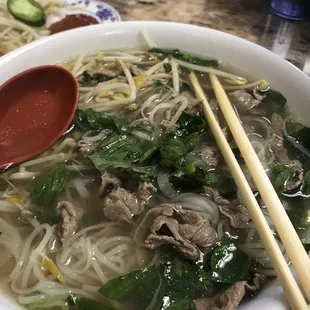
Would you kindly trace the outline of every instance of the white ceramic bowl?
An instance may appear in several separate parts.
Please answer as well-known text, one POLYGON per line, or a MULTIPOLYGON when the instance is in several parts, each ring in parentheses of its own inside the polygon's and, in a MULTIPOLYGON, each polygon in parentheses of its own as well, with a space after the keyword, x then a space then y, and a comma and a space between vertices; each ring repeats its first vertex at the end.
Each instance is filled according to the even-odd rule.
MULTIPOLYGON (((80 53, 96 51, 104 49, 131 48, 146 45, 140 34, 141 29, 145 29, 157 45, 161 47, 173 47, 225 61, 250 73, 258 78, 268 79, 273 87, 283 93, 287 98, 293 113, 306 123, 310 123, 309 99, 310 95, 310 79, 295 67, 271 52, 255 44, 231 35, 213 30, 190 25, 161 22, 124 22, 120 23, 100 25, 81 28, 61 33, 35 42, 23 47, 0 58, 0 85, 14 75, 24 70, 38 65, 53 64, 75 56, 80 53)), ((284 300, 283 292, 278 282, 274 281, 258 296, 250 302, 242 305, 241 310, 260 310, 264 308, 276 310, 289 309, 284 300)), ((5 295, 0 293, 0 309, 7 310, 21 309, 15 306, 5 295)))

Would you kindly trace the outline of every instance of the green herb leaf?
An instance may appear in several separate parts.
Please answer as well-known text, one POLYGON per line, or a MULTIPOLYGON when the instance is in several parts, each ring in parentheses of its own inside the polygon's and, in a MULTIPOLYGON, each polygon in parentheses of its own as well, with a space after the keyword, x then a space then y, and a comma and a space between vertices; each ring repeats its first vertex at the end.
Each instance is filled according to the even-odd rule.
POLYGON ((213 290, 213 286, 208 277, 208 273, 203 270, 203 266, 196 262, 189 261, 181 258, 177 254, 173 254, 173 258, 167 263, 167 267, 165 270, 164 278, 165 284, 165 296, 169 296, 170 300, 171 301, 175 300, 176 301, 184 299, 188 300, 192 300, 203 297, 212 296, 214 292, 213 290))
POLYGON ((87 109, 83 110, 79 109, 76 112, 74 120, 75 125, 81 129, 86 131, 89 130, 116 129, 120 132, 127 132, 129 129, 129 124, 128 120, 117 118, 108 114, 104 112, 97 112, 92 109, 87 109))
MULTIPOLYGON (((270 115, 272 115, 274 113, 282 114, 284 110, 287 100, 280 92, 270 89, 267 93, 265 98, 262 101, 262 105, 266 112, 270 115)), ((265 94, 265 92, 261 93, 264 94, 265 94)))
MULTIPOLYGON (((77 310, 114 310, 116 309, 106 305, 105 305, 97 301, 86 298, 80 298, 76 307, 77 307, 77 310)), ((76 309, 75 307, 74 309, 76 309)))
POLYGON ((188 135, 189 134, 196 133, 200 134, 207 131, 207 125, 205 120, 202 116, 198 115, 191 115, 185 112, 183 112, 178 120, 179 127, 183 132, 183 133, 188 135))
POLYGON ((157 268, 154 265, 153 267, 135 270, 123 276, 121 276, 111 280, 101 287, 99 291, 102 295, 111 300, 115 300, 121 303, 125 303, 128 308, 130 307, 137 310, 143 310, 147 309, 154 310, 158 310, 162 302, 163 296, 163 283, 161 274, 157 268))
POLYGON ((307 171, 304 175, 303 182, 301 186, 301 192, 306 195, 310 195, 310 171, 307 171))
POLYGON ((284 188, 284 186, 289 179, 293 177, 294 177, 295 173, 294 169, 290 167, 288 167, 282 164, 278 163, 274 163, 270 165, 270 168, 273 173, 274 184, 276 188, 276 189, 280 190, 284 188))
POLYGON ((186 146, 185 145, 181 140, 172 138, 165 141, 163 145, 161 146, 160 151, 163 160, 173 163, 185 155, 188 151, 186 146))
POLYGON ((79 297, 75 294, 70 294, 67 298, 67 302, 68 302, 70 306, 74 306, 78 304, 79 300, 79 297))
POLYGON ((242 251, 236 247, 233 241, 229 236, 225 235, 221 240, 213 251, 210 262, 204 264, 210 268, 209 275, 212 281, 231 284, 242 280, 247 280, 249 277, 249 271, 251 262, 248 256, 242 251))
POLYGON ((41 183, 37 184, 30 194, 30 199, 39 206, 47 205, 55 201, 57 196, 63 189, 68 179, 68 173, 66 169, 65 165, 62 164, 55 167, 45 178, 41 183))
POLYGON ((90 158, 93 162, 96 167, 103 173, 110 169, 120 168, 125 169, 152 176, 156 176, 156 167, 152 165, 148 165, 144 163, 147 159, 144 154, 145 150, 149 150, 151 144, 144 145, 144 142, 140 140, 136 137, 131 134, 119 134, 113 133, 106 138, 102 143, 90 156, 90 158))
POLYGON ((166 86, 159 80, 154 80, 153 82, 155 86, 161 87, 162 86, 166 86))
POLYGON ((310 151, 310 127, 307 127, 299 123, 292 120, 288 120, 286 123, 286 130, 289 136, 296 140, 298 142, 304 147, 310 151))
POLYGON ((40 301, 29 304, 27 307, 28 310, 69 310, 69 307, 66 301, 52 298, 48 298, 40 301))
POLYGON ((168 309, 172 310, 176 309, 181 310, 186 310, 195 309, 193 302, 194 299, 214 295, 213 285, 208 278, 208 273, 203 270, 203 266, 199 263, 181 259, 178 255, 176 249, 169 252, 169 259, 166 265, 154 266, 133 271, 125 275, 111 280, 100 288, 99 292, 107 298, 125 304, 127 308, 138 310, 152 309, 159 310, 164 303, 165 297, 165 304, 169 303, 168 309))
POLYGON ((100 73, 95 73, 97 74, 91 75, 87 72, 89 71, 84 71, 80 79, 80 84, 83 86, 87 86, 100 83, 100 82, 104 82, 109 80, 112 79, 100 73))
POLYGON ((164 67, 165 72, 169 72, 173 69, 172 68, 170 63, 164 63, 163 67, 164 67))
POLYGON ((211 59, 207 59, 191 55, 190 53, 180 51, 179 49, 171 49, 157 48, 153 48, 148 51, 150 52, 162 54, 168 56, 173 56, 173 57, 182 61, 201 66, 217 68, 219 64, 219 61, 211 59))

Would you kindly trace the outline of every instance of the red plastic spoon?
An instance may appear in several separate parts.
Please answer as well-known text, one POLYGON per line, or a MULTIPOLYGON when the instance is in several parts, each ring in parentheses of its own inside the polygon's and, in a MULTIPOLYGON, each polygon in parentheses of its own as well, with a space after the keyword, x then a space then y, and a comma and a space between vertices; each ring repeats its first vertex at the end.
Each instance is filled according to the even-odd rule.
POLYGON ((77 82, 70 72, 60 66, 52 65, 46 65, 33 68, 25 71, 13 77, 0 86, 0 169, 22 162, 40 153, 48 148, 58 140, 68 128, 72 121, 78 102, 78 86, 77 82))

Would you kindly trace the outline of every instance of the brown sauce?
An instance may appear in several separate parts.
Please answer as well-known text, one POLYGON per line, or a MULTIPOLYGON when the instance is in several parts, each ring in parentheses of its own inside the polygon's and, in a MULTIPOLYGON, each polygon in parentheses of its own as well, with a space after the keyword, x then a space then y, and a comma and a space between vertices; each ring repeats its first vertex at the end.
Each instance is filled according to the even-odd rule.
POLYGON ((97 19, 88 15, 82 14, 76 14, 74 15, 66 15, 66 17, 59 21, 52 24, 49 28, 52 34, 76 28, 90 25, 99 23, 97 19))

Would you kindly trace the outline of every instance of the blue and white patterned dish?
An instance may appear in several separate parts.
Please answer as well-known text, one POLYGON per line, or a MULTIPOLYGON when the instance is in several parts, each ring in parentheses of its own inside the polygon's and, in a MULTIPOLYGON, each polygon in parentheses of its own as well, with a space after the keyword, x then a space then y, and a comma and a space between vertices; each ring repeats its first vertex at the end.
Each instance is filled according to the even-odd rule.
POLYGON ((63 0, 64 8, 67 9, 67 14, 74 14, 81 13, 89 15, 95 17, 99 23, 112 23, 121 21, 121 18, 119 14, 113 7, 106 3, 102 1, 90 0, 63 0))

